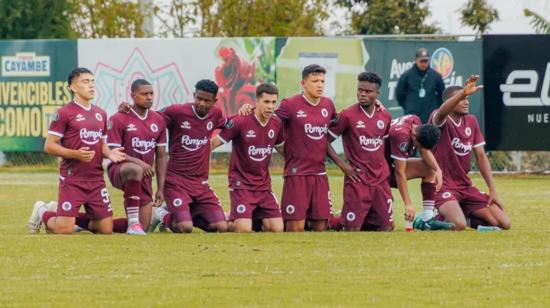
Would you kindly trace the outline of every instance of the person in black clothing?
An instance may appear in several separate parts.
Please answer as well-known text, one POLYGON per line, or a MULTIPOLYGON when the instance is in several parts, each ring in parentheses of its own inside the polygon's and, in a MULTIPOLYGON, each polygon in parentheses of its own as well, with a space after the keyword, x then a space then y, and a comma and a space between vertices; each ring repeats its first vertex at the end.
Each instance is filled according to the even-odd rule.
POLYGON ((430 113, 442 104, 442 94, 445 88, 443 80, 440 74, 429 66, 430 55, 427 49, 421 48, 416 51, 415 65, 400 76, 396 89, 396 96, 398 103, 404 110, 404 114, 414 114, 420 117, 423 123, 427 123, 430 113))

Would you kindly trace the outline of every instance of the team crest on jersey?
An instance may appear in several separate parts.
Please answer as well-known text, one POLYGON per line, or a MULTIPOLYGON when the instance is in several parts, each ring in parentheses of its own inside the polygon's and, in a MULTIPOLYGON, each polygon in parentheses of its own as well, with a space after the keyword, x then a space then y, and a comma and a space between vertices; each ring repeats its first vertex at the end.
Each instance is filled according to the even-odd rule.
POLYGON ((297 113, 297 115, 295 116, 300 117, 307 117, 307 114, 302 110, 298 110, 297 113))
POLYGON ((271 139, 273 139, 275 135, 275 133, 273 129, 270 129, 268 132, 268 137, 271 139))
POLYGON ((184 123, 183 121, 180 127, 183 129, 191 129, 191 126, 189 122, 188 121, 184 121, 184 123))
POLYGON ((407 152, 409 148, 409 144, 406 142, 402 142, 401 144, 400 142, 399 148, 401 152, 405 153, 407 152))
POLYGON ((59 114, 56 110, 56 112, 52 114, 52 121, 57 122, 59 119, 59 114))
POLYGON ((255 131, 253 130, 248 130, 247 134, 246 135, 247 138, 255 138, 256 136, 255 131))
POLYGON ((322 116, 326 118, 328 117, 328 110, 326 108, 322 108, 321 111, 322 116))
POLYGON ((378 120, 377 122, 377 126, 379 129, 383 129, 384 127, 384 122, 382 120, 378 120))
POLYGON ((470 137, 472 133, 472 131, 470 127, 466 127, 465 132, 466 136, 470 137))
POLYGON ((112 129, 113 125, 113 124, 112 120, 108 120, 107 125, 107 129, 110 130, 112 129))
POLYGON ((77 114, 76 119, 77 122, 84 121, 85 119, 85 117, 81 114, 77 114))
POLYGON ((127 127, 127 131, 137 131, 137 130, 136 126, 132 123, 130 123, 127 127))
POLYGON ((206 127, 208 131, 212 130, 213 126, 213 125, 212 121, 210 121, 208 122, 206 127))
POLYGON ((365 126, 364 122, 360 120, 360 122, 359 120, 356 124, 356 128, 365 128, 365 126))
POLYGON ((63 202, 62 207, 62 208, 64 211, 68 211, 71 210, 72 206, 70 202, 67 201, 63 202))
POLYGON ((102 115, 100 113, 96 113, 95 116, 95 117, 98 121, 102 121, 103 119, 102 115))
POLYGON ((159 128, 158 127, 154 122, 150 127, 151 131, 156 132, 158 132, 159 128))

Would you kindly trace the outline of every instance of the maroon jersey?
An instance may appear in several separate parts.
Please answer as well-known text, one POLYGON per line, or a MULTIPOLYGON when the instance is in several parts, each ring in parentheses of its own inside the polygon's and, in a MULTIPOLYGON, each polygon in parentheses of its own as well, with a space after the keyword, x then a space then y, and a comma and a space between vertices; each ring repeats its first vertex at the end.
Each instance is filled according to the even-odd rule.
POLYGON ((433 118, 437 111, 436 109, 431 116, 429 122, 441 128, 441 137, 439 142, 433 150, 434 155, 443 173, 443 187, 456 187, 471 186, 472 183, 468 175, 471 166, 472 150, 476 147, 483 146, 485 142, 476 118, 472 115, 462 115, 457 123, 449 116, 441 123, 434 123, 433 118))
POLYGON ((389 167, 385 157, 385 138, 387 137, 391 119, 391 114, 382 108, 376 107, 370 115, 357 103, 341 111, 337 120, 330 126, 329 133, 335 138, 342 136, 345 156, 350 163, 352 167, 359 171, 363 183, 369 185, 377 185, 386 180, 389 175, 389 167))
POLYGON ((391 123, 389 134, 389 138, 387 139, 386 150, 386 158, 390 163, 394 160, 405 160, 414 155, 415 148, 411 136, 411 132, 413 128, 413 125, 421 125, 422 123, 420 119, 417 115, 407 115, 394 119, 391 123))
POLYGON ((112 116, 108 121, 107 144, 111 147, 124 147, 124 152, 128 155, 139 159, 151 166, 154 164, 156 146, 166 146, 166 127, 164 119, 161 115, 154 111, 148 110, 143 118, 138 115, 132 108, 129 114, 119 112, 112 116))
POLYGON ((232 150, 228 175, 229 179, 229 187, 233 189, 244 189, 257 191, 264 190, 271 190, 271 181, 269 171, 269 166, 271 155, 274 150, 274 145, 280 145, 284 142, 284 138, 281 120, 277 116, 273 116, 265 125, 261 124, 254 113, 247 116, 236 116, 232 118, 218 136, 221 141, 225 143, 232 141, 232 150))
POLYGON ((226 122, 221 110, 217 106, 212 107, 206 116, 200 117, 196 112, 193 103, 173 104, 160 112, 165 117, 168 133, 169 131, 169 157, 167 169, 167 180, 172 178, 175 182, 179 178, 183 177, 194 182, 205 182, 208 178, 210 154, 210 139, 215 129, 223 128, 226 122))
POLYGON ((88 181, 103 181, 103 173, 102 162, 103 158, 102 149, 102 138, 106 138, 106 128, 107 116, 105 111, 95 105, 91 105, 86 109, 74 101, 72 101, 59 109, 54 115, 49 127, 48 133, 60 137, 62 146, 69 149, 76 150, 82 147, 89 147, 89 150, 96 152, 93 158, 90 162, 84 162, 74 159, 67 159, 63 158, 60 168, 60 175, 67 180, 88 181))
POLYGON ((336 116, 336 114, 333 102, 328 97, 321 97, 319 102, 316 106, 312 104, 301 94, 280 101, 280 105, 276 111, 277 116, 283 120, 285 135, 285 169, 284 176, 303 175, 321 175, 326 173, 325 168, 325 164, 328 126, 336 116))

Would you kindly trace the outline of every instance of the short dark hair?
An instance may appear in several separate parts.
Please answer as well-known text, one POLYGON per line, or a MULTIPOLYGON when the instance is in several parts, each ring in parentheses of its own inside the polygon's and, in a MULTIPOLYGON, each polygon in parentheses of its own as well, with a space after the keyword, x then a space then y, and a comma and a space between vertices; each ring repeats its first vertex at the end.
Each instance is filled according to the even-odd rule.
POLYGON ((206 79, 202 79, 197 82, 195 86, 195 90, 199 90, 214 94, 216 96, 218 92, 218 87, 216 83, 214 81, 206 79))
POLYGON ((309 75, 314 74, 326 74, 326 72, 327 72, 325 68, 317 64, 313 64, 306 66, 302 71, 302 80, 305 80, 309 75))
POLYGON ((456 91, 462 90, 464 88, 460 86, 448 86, 444 91, 442 95, 442 100, 445 101, 452 97, 456 91))
POLYGON ((377 84, 379 89, 382 85, 382 80, 380 76, 377 73, 369 71, 365 71, 367 72, 363 72, 358 75, 357 79, 359 82, 364 81, 377 84))
POLYGON ((75 78, 79 77, 82 74, 88 73, 89 74, 93 74, 89 69, 82 67, 77 67, 70 72, 68 76, 68 85, 70 86, 75 78))
POLYGON ((141 86, 146 86, 151 85, 151 83, 144 79, 138 79, 134 81, 133 81, 131 85, 131 92, 133 93, 141 86))
POLYGON ((434 125, 430 124, 424 124, 416 127, 416 134, 417 140, 421 147, 427 149, 431 149, 439 142, 441 133, 439 128, 434 125))
POLYGON ((270 83, 262 83, 256 87, 256 98, 257 98, 261 97, 264 93, 268 94, 272 94, 276 95, 278 94, 278 90, 276 86, 270 83))

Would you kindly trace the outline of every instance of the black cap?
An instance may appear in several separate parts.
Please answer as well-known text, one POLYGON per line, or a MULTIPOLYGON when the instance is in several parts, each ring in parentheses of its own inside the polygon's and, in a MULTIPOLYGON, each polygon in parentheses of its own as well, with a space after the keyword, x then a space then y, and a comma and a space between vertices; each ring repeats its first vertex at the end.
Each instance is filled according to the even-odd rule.
POLYGON ((416 59, 429 59, 430 57, 430 55, 427 49, 425 48, 419 48, 416 52, 416 59))

